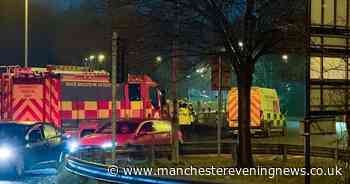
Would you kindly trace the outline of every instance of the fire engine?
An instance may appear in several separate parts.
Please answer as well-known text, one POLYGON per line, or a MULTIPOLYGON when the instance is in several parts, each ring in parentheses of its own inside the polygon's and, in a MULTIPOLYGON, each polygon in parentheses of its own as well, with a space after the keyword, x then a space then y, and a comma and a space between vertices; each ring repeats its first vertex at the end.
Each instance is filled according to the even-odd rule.
MULTIPOLYGON (((51 122, 57 127, 61 127, 67 129, 78 127, 79 123, 88 120, 106 120, 110 119, 112 111, 111 106, 111 85, 109 73, 104 71, 92 71, 85 67, 65 66, 50 66, 43 68, 35 68, 37 67, 25 68, 16 66, 1 67, 0 78, 0 117, 2 120, 25 121, 38 121, 51 122)), ((157 119, 161 118, 161 98, 161 93, 156 82, 146 75, 128 75, 128 80, 123 84, 117 84, 117 106, 116 110, 118 118, 149 119, 157 119)))
MULTIPOLYGON (((277 93, 275 89, 264 88, 258 87, 251 87, 251 102, 250 107, 251 111, 250 114, 251 120, 250 124, 252 133, 254 134, 260 132, 269 137, 271 134, 271 132, 279 132, 284 136, 286 129, 285 130, 286 122, 284 115, 280 112, 279 98, 277 93)), ((237 88, 233 88, 228 92, 227 109, 227 119, 230 127, 236 129, 238 128, 238 92, 237 88)))

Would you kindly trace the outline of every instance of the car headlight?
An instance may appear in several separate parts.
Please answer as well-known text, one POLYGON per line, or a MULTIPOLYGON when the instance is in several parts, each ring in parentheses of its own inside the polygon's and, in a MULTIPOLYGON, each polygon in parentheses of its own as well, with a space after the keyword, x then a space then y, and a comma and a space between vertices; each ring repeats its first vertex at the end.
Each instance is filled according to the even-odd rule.
POLYGON ((12 157, 14 153, 12 149, 6 146, 1 146, 0 149, 0 158, 1 160, 5 160, 10 158, 12 157))
POLYGON ((103 144, 100 146, 104 149, 111 148, 113 147, 113 143, 111 142, 107 142, 103 144))
POLYGON ((79 145, 78 141, 74 140, 70 141, 68 143, 68 148, 69 152, 72 152, 70 153, 77 151, 79 147, 79 145))

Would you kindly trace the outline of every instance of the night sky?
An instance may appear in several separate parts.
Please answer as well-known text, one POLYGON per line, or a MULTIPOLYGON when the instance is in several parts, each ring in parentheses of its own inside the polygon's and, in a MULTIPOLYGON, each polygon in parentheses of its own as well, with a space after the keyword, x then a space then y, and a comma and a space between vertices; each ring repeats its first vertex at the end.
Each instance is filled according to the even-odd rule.
MULTIPOLYGON (((79 7, 80 0, 30 0, 30 22, 29 26, 30 34, 29 42, 30 46, 29 55, 29 61, 31 65, 44 65, 48 64, 59 63, 57 55, 54 51, 59 39, 57 36, 58 17, 67 10, 77 8, 79 7)), ((24 0, 16 0, 6 1, 2 0, 0 3, 0 51, 1 57, 0 64, 4 65, 4 64, 8 65, 21 64, 24 62, 24 0)))

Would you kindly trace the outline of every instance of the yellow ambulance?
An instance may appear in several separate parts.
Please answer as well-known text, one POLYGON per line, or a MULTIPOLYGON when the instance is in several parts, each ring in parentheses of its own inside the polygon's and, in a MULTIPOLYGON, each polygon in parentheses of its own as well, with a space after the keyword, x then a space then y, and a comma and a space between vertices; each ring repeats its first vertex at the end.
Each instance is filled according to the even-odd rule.
MULTIPOLYGON (((285 133, 286 120, 284 116, 280 110, 279 98, 275 89, 264 88, 258 87, 251 87, 251 120, 250 124, 251 126, 251 130, 253 134, 258 133, 262 133, 266 136, 271 136, 271 132, 278 132, 284 135, 285 133)), ((229 91, 227 101, 227 118, 230 128, 238 129, 238 89, 235 87, 229 91)))

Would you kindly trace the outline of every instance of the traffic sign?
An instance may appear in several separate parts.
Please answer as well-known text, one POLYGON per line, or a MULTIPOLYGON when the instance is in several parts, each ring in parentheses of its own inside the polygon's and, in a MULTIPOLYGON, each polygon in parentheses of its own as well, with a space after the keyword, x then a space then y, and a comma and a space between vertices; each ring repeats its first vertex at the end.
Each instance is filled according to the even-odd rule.
POLYGON ((229 64, 225 63, 226 62, 220 62, 220 56, 213 56, 211 60, 211 76, 212 90, 219 90, 220 86, 220 63, 221 63, 222 79, 221 89, 224 90, 228 90, 232 87, 231 84, 231 68, 229 64))

